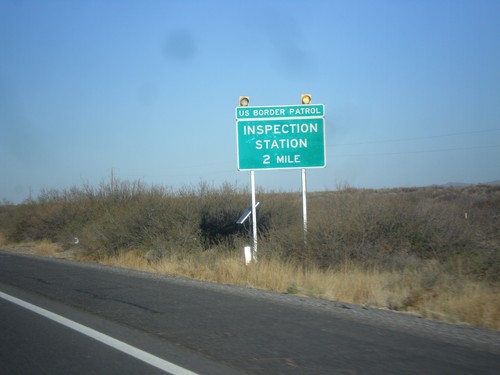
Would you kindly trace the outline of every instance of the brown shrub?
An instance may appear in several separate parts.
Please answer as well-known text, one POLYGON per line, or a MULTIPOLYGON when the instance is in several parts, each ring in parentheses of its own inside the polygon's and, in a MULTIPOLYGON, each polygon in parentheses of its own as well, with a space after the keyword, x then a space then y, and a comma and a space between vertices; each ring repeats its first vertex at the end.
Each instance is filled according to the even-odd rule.
MULTIPOLYGON (((336 191, 308 193, 308 230, 306 239, 303 232, 301 198, 301 193, 258 192, 259 257, 284 259, 304 266, 316 265, 323 269, 334 268, 347 260, 366 268, 376 266, 391 270, 403 270, 408 267, 418 268, 422 260, 436 259, 451 272, 468 275, 491 281, 500 281, 500 186, 477 185, 468 187, 433 187, 375 190, 347 188, 336 191)), ((249 242, 249 222, 241 227, 234 222, 250 204, 250 193, 227 183, 218 188, 202 183, 197 187, 181 189, 177 192, 158 187, 149 187, 139 182, 132 183, 113 181, 113 184, 102 184, 97 188, 86 186, 65 191, 46 190, 37 201, 14 206, 2 206, 0 213, 0 230, 10 242, 50 240, 68 248, 75 236, 80 239, 80 245, 92 258, 129 249, 139 249, 158 258, 176 253, 197 253, 216 248, 226 251, 241 251, 236 247, 249 242)))

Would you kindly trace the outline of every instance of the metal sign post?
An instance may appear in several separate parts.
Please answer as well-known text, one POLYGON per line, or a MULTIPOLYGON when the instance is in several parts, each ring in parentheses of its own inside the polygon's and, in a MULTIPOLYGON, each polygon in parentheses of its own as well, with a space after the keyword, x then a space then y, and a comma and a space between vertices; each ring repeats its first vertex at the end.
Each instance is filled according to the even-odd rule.
MULTIPOLYGON (((254 242, 254 246, 244 246, 244 252, 245 264, 248 265, 251 261, 255 262, 257 261, 256 250, 257 243, 256 230, 256 224, 252 231, 249 226, 248 233, 249 231, 250 236, 254 242), (252 247, 255 249, 255 255, 253 255, 252 247)), ((236 222, 238 224, 243 225, 248 219, 256 223, 256 220, 251 219, 256 218, 256 210, 257 206, 261 203, 257 201, 242 214, 236 222), (250 217, 253 215, 253 218, 250 217)))
POLYGON ((256 205, 255 182, 255 173, 252 169, 251 174, 251 187, 252 203, 251 201, 252 207, 252 215, 253 237, 253 243, 252 260, 257 263, 257 241, 258 243, 257 234, 257 224, 256 205))
POLYGON ((307 189, 306 174, 306 170, 304 167, 301 171, 302 181, 302 190, 303 212, 303 219, 304 241, 304 247, 307 247, 307 194, 307 189))

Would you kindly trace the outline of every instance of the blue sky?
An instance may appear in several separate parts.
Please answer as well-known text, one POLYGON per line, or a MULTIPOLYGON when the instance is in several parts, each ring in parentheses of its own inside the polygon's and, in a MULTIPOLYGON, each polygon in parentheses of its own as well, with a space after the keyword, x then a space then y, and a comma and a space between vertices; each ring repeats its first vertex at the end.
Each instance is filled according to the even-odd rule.
MULTIPOLYGON (((173 187, 197 186, 201 180, 217 186, 225 181, 245 188, 249 183, 249 172, 237 171, 235 111, 239 95, 249 95, 253 106, 299 104, 301 93, 312 93, 314 102, 326 106, 326 168, 308 170, 308 190, 334 189, 345 185, 367 188, 432 185, 455 181, 476 183, 500 180, 500 0, 294 1, 227 1, 27 0, 1 0, 0 5, 0 197, 17 203, 48 188, 64 189, 85 184, 97 185, 110 177, 111 169, 117 178, 173 187)), ((266 189, 300 191, 300 170, 256 171, 256 185, 266 189)))

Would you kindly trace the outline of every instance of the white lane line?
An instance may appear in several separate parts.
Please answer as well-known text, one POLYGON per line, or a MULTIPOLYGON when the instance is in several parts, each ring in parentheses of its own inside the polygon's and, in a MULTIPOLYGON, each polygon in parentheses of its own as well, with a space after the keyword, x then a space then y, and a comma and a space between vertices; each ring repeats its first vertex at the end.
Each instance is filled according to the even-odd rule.
POLYGON ((169 373, 173 375, 197 375, 197 374, 160 358, 142 350, 90 328, 59 315, 17 298, 0 291, 0 298, 4 299, 36 313, 83 334, 103 343, 133 357, 169 373))

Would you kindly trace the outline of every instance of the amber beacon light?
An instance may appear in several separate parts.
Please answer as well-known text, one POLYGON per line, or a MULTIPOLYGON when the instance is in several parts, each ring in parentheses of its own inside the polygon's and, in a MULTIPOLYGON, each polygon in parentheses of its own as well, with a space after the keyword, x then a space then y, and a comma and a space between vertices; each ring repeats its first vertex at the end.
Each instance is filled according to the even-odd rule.
POLYGON ((248 96, 240 96, 239 99, 239 106, 245 107, 250 105, 249 104, 250 101, 248 96))
POLYGON ((301 103, 304 104, 310 104, 312 101, 312 96, 309 94, 302 94, 301 97, 301 103))

